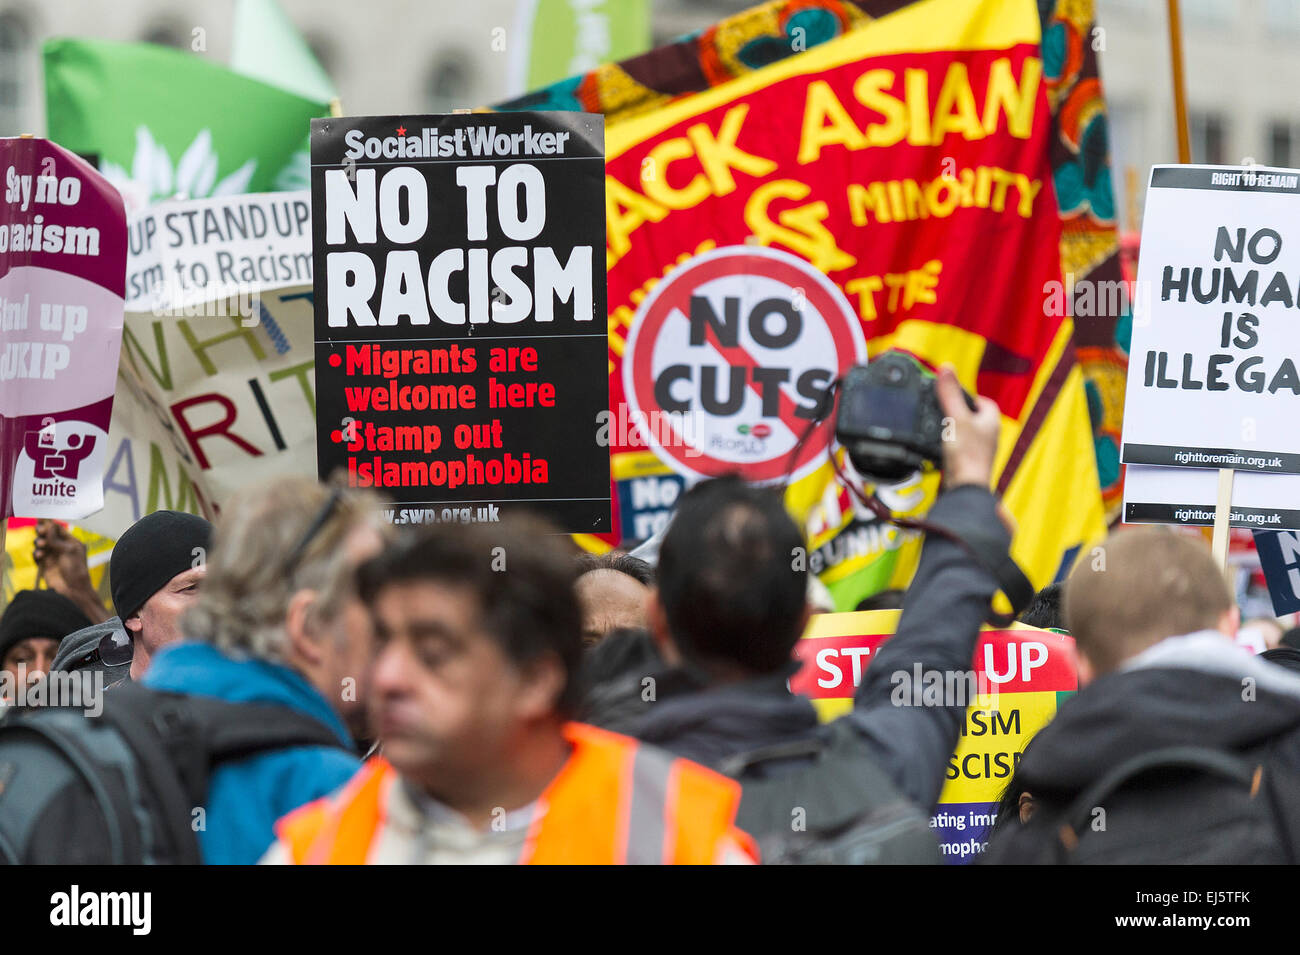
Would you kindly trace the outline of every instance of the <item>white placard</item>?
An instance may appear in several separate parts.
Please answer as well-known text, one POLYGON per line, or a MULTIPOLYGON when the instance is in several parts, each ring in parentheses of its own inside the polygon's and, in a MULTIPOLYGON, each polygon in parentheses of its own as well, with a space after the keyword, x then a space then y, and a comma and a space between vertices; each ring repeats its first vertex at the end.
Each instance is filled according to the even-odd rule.
POLYGON ((132 217, 129 226, 129 252, 126 288, 126 308, 128 312, 183 315, 186 308, 224 298, 255 296, 265 290, 312 284, 310 193, 306 191, 239 195, 196 200, 174 200, 154 205, 132 217))
POLYGON ((1121 457, 1125 463, 1200 468, 1226 468, 1255 473, 1300 473, 1300 307, 1300 171, 1260 167, 1158 166, 1152 170, 1144 217, 1125 408, 1121 457))
MULTIPOLYGON (((1125 477, 1123 519, 1126 523, 1162 523, 1195 526, 1213 526, 1219 477, 1216 471, 1196 468, 1174 468, 1155 466, 1127 465, 1125 477)), ((1265 474, 1242 471, 1234 475, 1229 524, 1234 527, 1271 530, 1300 529, 1300 474, 1265 474)))

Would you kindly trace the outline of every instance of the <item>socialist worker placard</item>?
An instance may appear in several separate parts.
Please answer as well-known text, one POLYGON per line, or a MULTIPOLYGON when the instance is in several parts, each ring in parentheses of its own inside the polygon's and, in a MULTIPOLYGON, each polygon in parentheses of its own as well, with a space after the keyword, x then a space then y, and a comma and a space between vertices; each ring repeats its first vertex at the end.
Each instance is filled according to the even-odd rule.
POLYGON ((564 113, 521 113, 505 115, 350 117, 313 120, 311 141, 318 466, 322 479, 341 472, 350 486, 375 488, 396 502, 387 515, 396 523, 498 520, 503 510, 525 506, 554 520, 564 531, 602 533, 611 527, 609 457, 598 426, 608 406, 605 269, 598 254, 605 234, 603 120, 600 116, 564 113))

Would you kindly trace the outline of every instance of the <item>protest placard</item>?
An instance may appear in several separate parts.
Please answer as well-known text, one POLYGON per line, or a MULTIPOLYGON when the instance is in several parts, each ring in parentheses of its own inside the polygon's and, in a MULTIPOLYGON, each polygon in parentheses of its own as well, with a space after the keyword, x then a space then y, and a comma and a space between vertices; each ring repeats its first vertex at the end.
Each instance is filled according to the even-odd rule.
POLYGON ((104 480, 104 508, 81 523, 94 531, 114 537, 145 514, 160 508, 189 511, 211 518, 228 496, 252 483, 286 474, 315 476, 315 462, 310 195, 305 191, 161 202, 130 218, 126 321, 104 480))
MULTIPOLYGON (((1123 520, 1128 523, 1161 523, 1194 526, 1212 526, 1214 522, 1218 479, 1214 471, 1201 468, 1177 468, 1128 464, 1125 482, 1123 520)), ((1233 480, 1228 521, 1231 527, 1277 529, 1300 528, 1300 475, 1259 473, 1240 470, 1233 480)))
POLYGON ((312 123, 312 195, 315 271, 318 467, 322 479, 340 471, 351 486, 377 488, 400 505, 391 516, 396 523, 499 520, 501 509, 524 504, 572 532, 606 532, 611 527, 608 441, 599 440, 599 418, 608 408, 605 271, 597 255, 604 235, 603 119, 588 114, 509 114, 322 119, 312 123))
MULTIPOLYGON (((891 703, 901 706, 965 705, 967 709, 956 749, 949 762, 945 783, 930 821, 947 861, 967 863, 984 850, 999 798, 1008 784, 1030 738, 1052 718, 1060 702, 1077 688, 1077 666, 1073 639, 1065 635, 1015 624, 1008 630, 985 629, 975 648, 971 670, 954 673, 925 672, 920 665, 891 675, 891 703)), ((790 691, 810 697, 822 720, 830 720, 852 710, 854 694, 879 648, 892 637, 900 616, 899 610, 814 615, 794 652, 802 667, 790 680, 790 691)))
POLYGON ((752 481, 773 481, 806 474, 824 461, 832 432, 829 416, 810 434, 826 389, 853 365, 866 360, 866 345, 856 312, 840 290, 807 261, 780 250, 744 245, 717 249, 692 258, 665 277, 643 301, 629 335, 623 361, 624 389, 635 421, 644 422, 648 443, 674 470, 692 479, 740 470, 752 481), (797 458, 790 457, 802 439, 797 458))
POLYGON ((1256 531, 1252 534, 1275 614, 1279 617, 1300 611, 1300 533, 1292 531, 1256 531))
MULTIPOLYGON (((181 314, 196 305, 241 296, 250 297, 266 289, 312 284, 310 194, 305 191, 227 196, 212 199, 164 202, 132 217, 129 229, 130 251, 126 288, 127 311, 181 314)), ((255 309, 245 304, 243 318, 255 309)), ((212 309, 199 309, 199 314, 210 314, 212 309)))
POLYGON ((11 516, 81 519, 103 506, 102 483, 122 332, 127 220, 120 194, 85 161, 46 139, 0 139, 0 167, 4 172, 4 204, 0 211, 0 333, 0 519, 11 516))
POLYGON ((1143 222, 1143 231, 1121 453, 1125 463, 1226 469, 1262 473, 1300 473, 1300 433, 1294 426, 1296 408, 1300 406, 1300 326, 1296 311, 1300 282, 1300 172, 1259 167, 1159 166, 1152 169, 1143 222))

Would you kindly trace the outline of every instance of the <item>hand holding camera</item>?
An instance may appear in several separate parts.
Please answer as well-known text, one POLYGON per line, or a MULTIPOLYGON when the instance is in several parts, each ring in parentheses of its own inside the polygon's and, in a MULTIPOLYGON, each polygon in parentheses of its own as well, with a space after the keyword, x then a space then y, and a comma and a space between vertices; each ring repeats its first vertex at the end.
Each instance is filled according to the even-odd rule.
POLYGON ((975 407, 971 409, 971 399, 962 388, 951 367, 944 367, 937 376, 934 387, 940 409, 946 419, 951 419, 951 427, 945 429, 942 455, 945 485, 951 489, 968 483, 987 487, 991 484, 1000 428, 1000 414, 996 403, 989 398, 977 396, 973 399, 975 407))
POLYGON ((850 368, 843 380, 836 423, 836 435, 859 474, 884 482, 898 482, 929 465, 943 468, 948 487, 971 483, 989 486, 1001 419, 996 404, 988 398, 972 398, 961 387, 951 369, 945 368, 936 379, 912 355, 888 350, 867 365, 850 368))

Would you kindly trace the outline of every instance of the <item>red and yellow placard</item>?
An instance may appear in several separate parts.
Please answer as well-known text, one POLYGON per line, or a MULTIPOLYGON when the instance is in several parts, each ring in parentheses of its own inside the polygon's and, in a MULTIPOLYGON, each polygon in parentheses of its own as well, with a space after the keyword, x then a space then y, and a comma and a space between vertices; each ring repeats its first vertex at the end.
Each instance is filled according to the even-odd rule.
MULTIPOLYGON (((890 674, 891 703, 902 706, 930 706, 969 701, 959 741, 946 770, 946 779, 932 821, 947 860, 967 861, 982 850, 995 805, 1008 784, 1027 742, 1053 717, 1060 701, 1077 689, 1077 664, 1073 638, 1063 634, 1014 624, 1008 629, 985 629, 977 643, 969 671, 961 673, 931 673, 918 666, 890 674)), ((823 721, 832 719, 852 710, 854 691, 882 645, 892 637, 900 615, 898 610, 814 615, 795 652, 803 666, 790 681, 791 691, 810 697, 823 721)))

